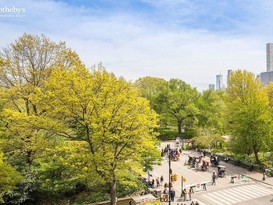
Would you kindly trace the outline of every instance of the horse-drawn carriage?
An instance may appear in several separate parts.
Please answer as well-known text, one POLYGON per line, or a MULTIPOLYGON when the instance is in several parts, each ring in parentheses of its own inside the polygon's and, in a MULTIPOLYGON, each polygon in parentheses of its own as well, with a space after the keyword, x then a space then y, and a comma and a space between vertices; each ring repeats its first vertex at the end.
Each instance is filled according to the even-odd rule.
POLYGON ((171 150, 170 153, 170 157, 172 161, 179 161, 180 157, 180 153, 176 148, 175 150, 171 150))
POLYGON ((221 178, 225 177, 225 175, 226 167, 224 166, 220 166, 219 164, 218 169, 218 177, 222 177, 221 178))
POLYGON ((219 165, 219 161, 218 157, 214 155, 215 156, 211 156, 210 159, 210 161, 211 165, 216 167, 217 166, 219 165))
POLYGON ((201 170, 204 171, 206 171, 208 169, 209 165, 210 162, 206 160, 202 160, 201 170))
POLYGON ((188 165, 186 164, 190 165, 191 168, 197 167, 197 165, 201 162, 202 156, 190 156, 189 154, 189 158, 188 161, 185 161, 184 165, 188 165))

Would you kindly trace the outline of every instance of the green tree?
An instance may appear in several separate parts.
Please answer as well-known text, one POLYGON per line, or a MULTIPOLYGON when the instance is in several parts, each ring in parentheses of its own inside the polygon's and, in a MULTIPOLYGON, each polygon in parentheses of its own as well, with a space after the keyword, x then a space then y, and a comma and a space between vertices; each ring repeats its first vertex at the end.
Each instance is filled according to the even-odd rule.
MULTIPOLYGON (((71 68, 81 63, 76 53, 67 48, 64 42, 55 43, 51 41, 43 35, 40 36, 25 34, 14 42, 9 45, 0 52, 0 93, 2 105, 0 114, 1 118, 1 130, 4 134, 1 137, 3 142, 1 147, 5 155, 8 156, 8 160, 12 165, 17 166, 19 171, 27 176, 29 173, 34 174, 33 169, 33 163, 36 157, 43 154, 47 146, 47 141, 53 136, 44 129, 41 130, 42 124, 46 123, 44 119, 47 115, 47 111, 50 107, 42 99, 44 91, 44 84, 51 74, 52 70, 57 67, 62 67, 69 70, 71 68)), ((35 178, 34 176, 29 178, 35 178)))
POLYGON ((267 86, 263 87, 263 88, 267 94, 270 108, 272 109, 273 107, 273 82, 269 83, 267 86))
POLYGON ((198 104, 199 112, 197 116, 198 116, 198 126, 205 128, 205 127, 214 128, 219 131, 217 132, 222 134, 223 130, 223 121, 224 117, 225 103, 223 98, 224 94, 220 91, 207 90, 202 93, 200 98, 199 99, 198 104))
POLYGON ((224 112, 225 108, 225 104, 223 98, 223 93, 218 91, 209 90, 205 90, 201 95, 201 96, 198 101, 198 106, 199 112, 197 116, 198 120, 199 134, 193 139, 195 140, 195 144, 199 145, 199 146, 211 149, 213 145, 219 142, 223 142, 224 140, 221 136, 223 133, 224 112))
POLYGON ((195 123, 197 119, 196 116, 199 112, 197 105, 198 100, 200 95, 196 89, 187 84, 183 81, 178 79, 172 79, 167 82, 163 88, 162 88, 160 93, 157 98, 157 102, 160 106, 161 112, 160 114, 167 118, 171 119, 177 123, 178 133, 181 134, 182 132, 182 126, 183 126, 195 123))
POLYGON ((160 153, 156 146, 156 140, 153 128, 156 127, 157 117, 156 113, 149 107, 149 103, 146 99, 139 97, 138 93, 131 84, 127 83, 125 80, 116 78, 113 74, 109 74, 102 68, 95 70, 91 73, 83 66, 78 66, 69 72, 62 69, 53 72, 51 77, 47 84, 47 88, 50 104, 54 112, 50 114, 60 121, 56 125, 55 130, 69 139, 83 142, 83 149, 88 149, 90 154, 88 158, 89 164, 95 172, 99 179, 109 186, 111 197, 111 204, 116 204, 117 188, 117 181, 124 179, 124 175, 132 174, 132 172, 141 173, 142 168, 148 164, 158 163, 160 158, 160 153), (58 131, 58 128, 64 126, 60 124, 67 124, 67 130, 62 129, 58 131))
MULTIPOLYGON (((203 127, 199 129, 198 136, 194 137, 193 139, 195 144, 202 148, 207 148, 211 151, 214 145, 222 144, 223 143, 225 139, 221 136, 218 130, 212 127, 203 127)), ((218 148, 217 146, 216 148, 218 148)))
POLYGON ((165 84, 166 82, 165 80, 161 78, 155 77, 146 76, 138 79, 134 82, 134 84, 138 89, 139 87, 142 96, 150 101, 152 108, 159 113, 160 112, 159 107, 160 107, 157 103, 156 99, 160 92, 162 88, 165 84))
POLYGON ((270 145, 272 141, 272 115, 269 108, 268 103, 268 98, 265 92, 261 88, 261 82, 256 78, 254 74, 246 71, 237 70, 233 72, 228 83, 227 92, 227 97, 226 101, 227 105, 227 117, 228 127, 231 133, 232 137, 231 141, 232 145, 232 148, 235 153, 248 154, 254 153, 256 162, 260 164, 259 156, 259 152, 268 150, 270 145))

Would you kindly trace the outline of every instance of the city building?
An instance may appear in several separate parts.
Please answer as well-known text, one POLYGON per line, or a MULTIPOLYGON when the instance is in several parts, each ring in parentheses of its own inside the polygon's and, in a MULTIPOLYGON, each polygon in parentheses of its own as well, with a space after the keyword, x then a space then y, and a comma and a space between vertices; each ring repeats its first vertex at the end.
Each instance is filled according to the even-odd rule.
POLYGON ((228 86, 228 82, 230 78, 232 72, 233 71, 229 69, 228 71, 227 78, 227 84, 228 86))
POLYGON ((266 60, 267 68, 267 72, 273 71, 273 43, 267 43, 266 46, 266 60))
POLYGON ((214 91, 215 89, 215 84, 209 84, 209 89, 214 91))
POLYGON ((271 82, 273 82, 273 43, 267 43, 266 46, 266 72, 262 72, 260 75, 260 79, 263 84, 266 85, 270 83, 271 82))
POLYGON ((222 90, 223 88, 223 75, 219 74, 217 75, 216 76, 216 90, 222 90))

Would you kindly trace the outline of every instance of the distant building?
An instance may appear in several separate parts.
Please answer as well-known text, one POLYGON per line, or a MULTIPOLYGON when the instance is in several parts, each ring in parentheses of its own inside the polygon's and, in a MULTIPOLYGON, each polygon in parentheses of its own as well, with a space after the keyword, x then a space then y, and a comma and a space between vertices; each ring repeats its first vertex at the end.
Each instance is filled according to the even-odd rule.
POLYGON ((215 89, 215 84, 209 84, 209 89, 214 91, 215 89))
POLYGON ((267 72, 273 71, 273 43, 267 43, 266 46, 266 56, 267 68, 267 72))
POLYGON ((216 90, 222 90, 223 86, 223 75, 219 74, 220 75, 216 75, 216 90))
POLYGON ((227 79, 227 84, 228 86, 228 82, 230 78, 232 71, 233 70, 228 70, 227 79))
POLYGON ((266 67, 267 65, 266 70, 268 71, 264 72, 263 72, 259 75, 260 77, 261 82, 265 85, 270 84, 268 83, 273 82, 273 43, 267 43, 266 46, 266 67))
POLYGON ((261 82, 265 85, 270 84, 268 83, 273 82, 273 71, 268 71, 270 72, 264 72, 260 74, 260 78, 261 82))

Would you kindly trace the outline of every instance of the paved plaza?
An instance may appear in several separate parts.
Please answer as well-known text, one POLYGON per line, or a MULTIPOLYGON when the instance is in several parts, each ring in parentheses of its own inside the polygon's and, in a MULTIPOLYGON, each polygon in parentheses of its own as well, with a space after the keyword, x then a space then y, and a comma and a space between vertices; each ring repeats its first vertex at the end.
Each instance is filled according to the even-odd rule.
MULTIPOLYGON (((263 182, 263 175, 257 171, 250 171, 241 167, 221 161, 219 164, 226 167, 226 174, 224 178, 217 178, 216 185, 211 185, 212 175, 213 170, 217 173, 217 167, 208 166, 210 167, 207 171, 201 171, 199 166, 196 170, 196 168, 190 168, 190 166, 185 164, 189 157, 187 156, 196 156, 201 154, 193 150, 187 150, 183 151, 179 161, 171 162, 171 166, 172 172, 178 175, 178 181, 172 183, 175 191, 175 200, 171 204, 187 205, 194 201, 198 201, 200 205, 223 205, 236 204, 241 205, 245 204, 250 205, 258 204, 254 201, 258 199, 262 204, 267 205, 265 204, 273 205, 273 177, 266 177, 263 182), (181 187, 189 189, 191 186, 195 186, 194 190, 195 190, 191 197, 191 201, 184 201, 184 199, 181 195, 181 187), (207 183, 208 185, 205 190, 201 187, 202 183, 207 183), (234 183, 231 183, 231 176, 234 176, 234 183), (186 182, 182 182, 181 177, 186 178, 186 182), (242 175, 247 176, 241 180, 242 175)), ((155 166, 153 171, 151 171, 150 179, 155 179, 162 176, 164 177, 164 183, 168 183, 168 176, 169 164, 168 157, 165 157, 164 160, 160 166, 155 166)), ((163 148, 169 143, 173 149, 175 145, 173 140, 170 142, 163 142, 160 147, 163 148)), ((160 186, 154 189, 163 191, 164 187, 160 186)), ((209 161, 209 156, 204 158, 209 161)), ((162 204, 168 204, 168 202, 162 202, 162 204)))

